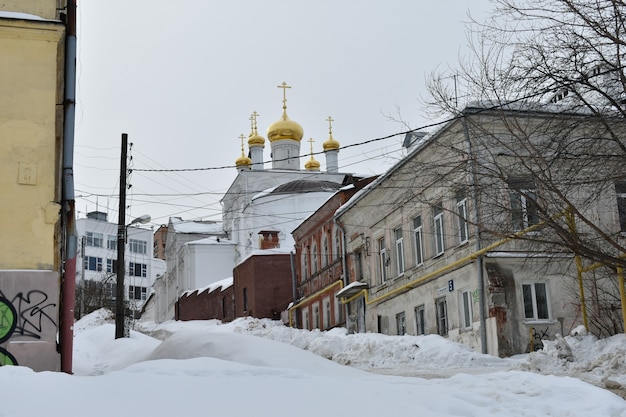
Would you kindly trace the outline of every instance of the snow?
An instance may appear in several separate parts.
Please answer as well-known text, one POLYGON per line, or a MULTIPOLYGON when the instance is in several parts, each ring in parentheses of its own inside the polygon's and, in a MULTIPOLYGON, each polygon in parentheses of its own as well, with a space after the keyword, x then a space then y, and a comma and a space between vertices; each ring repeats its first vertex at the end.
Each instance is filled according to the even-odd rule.
POLYGON ((176 232, 181 233, 187 233, 194 234, 192 233, 203 234, 224 234, 222 222, 210 222, 188 221, 183 220, 179 218, 171 218, 172 224, 176 232))
POLYGON ((13 19, 30 20, 46 20, 41 17, 36 15, 18 12, 0 11, 0 18, 9 18, 13 19))
POLYGON ((247 318, 224 324, 216 320, 184 322, 171 321, 161 324, 139 321, 129 338, 115 340, 110 313, 100 310, 76 322, 75 329, 74 375, 52 372, 36 373, 25 367, 0 366, 0 383, 3 388, 1 416, 61 415, 94 417, 115 415, 167 416, 188 415, 243 416, 337 416, 342 415, 377 416, 605 416, 626 417, 626 402, 612 391, 593 384, 611 379, 615 392, 623 394, 618 387, 624 381, 626 342, 623 334, 599 341, 577 328, 574 334, 547 344, 543 351, 508 359, 501 359, 481 354, 439 336, 386 336, 378 334, 347 335, 344 329, 306 331, 289 328, 275 321, 247 318))
POLYGON ((233 277, 229 277, 224 279, 211 283, 204 287, 197 289, 185 291, 182 295, 190 295, 195 293, 200 294, 206 291, 210 292, 209 293, 219 289, 222 291, 229 288, 233 285, 233 277))

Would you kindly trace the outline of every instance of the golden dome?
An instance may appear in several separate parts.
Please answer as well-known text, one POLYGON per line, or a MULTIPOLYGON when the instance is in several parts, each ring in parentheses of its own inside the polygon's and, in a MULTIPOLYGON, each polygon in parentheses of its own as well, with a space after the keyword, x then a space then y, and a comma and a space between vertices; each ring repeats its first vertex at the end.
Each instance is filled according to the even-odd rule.
POLYGON ((241 168, 250 167, 252 164, 252 160, 244 154, 244 143, 243 145, 244 135, 242 134, 240 135, 241 145, 241 155, 240 157, 236 159, 235 164, 238 169, 241 168))
POLYGON ((243 153, 239 158, 236 159, 235 164, 237 168, 243 168, 251 165, 252 164, 252 160, 244 155, 243 153))
POLYGON ((289 119, 286 112, 287 107, 286 104, 287 101, 286 96, 286 88, 292 88, 284 82, 277 88, 283 88, 283 114, 281 119, 273 123, 267 130, 267 136, 270 142, 286 139, 301 141, 303 134, 303 129, 301 125, 296 122, 289 119))
POLYGON ((332 122, 333 120, 330 116, 326 119, 329 123, 329 138, 323 144, 323 148, 324 152, 333 150, 337 150, 341 147, 340 146, 339 142, 335 140, 332 136, 332 122))
POLYGON ((270 125, 267 131, 267 136, 270 142, 286 139, 301 141, 303 134, 303 129, 301 125, 287 117, 286 111, 284 111, 281 119, 270 125))
POLYGON ((305 163, 305 169, 308 171, 319 171, 320 169, 320 163, 311 156, 311 159, 305 163))
POLYGON ((252 146, 264 146, 265 142, 265 138, 258 134, 257 127, 257 122, 256 118, 260 115, 255 111, 254 111, 250 119, 252 123, 252 128, 251 132, 248 137, 248 143, 249 147, 252 146))
POLYGON ((319 171, 320 169, 320 163, 314 159, 313 154, 313 142, 314 142, 313 138, 310 138, 308 142, 310 143, 310 158, 305 164, 305 169, 308 171, 319 171))

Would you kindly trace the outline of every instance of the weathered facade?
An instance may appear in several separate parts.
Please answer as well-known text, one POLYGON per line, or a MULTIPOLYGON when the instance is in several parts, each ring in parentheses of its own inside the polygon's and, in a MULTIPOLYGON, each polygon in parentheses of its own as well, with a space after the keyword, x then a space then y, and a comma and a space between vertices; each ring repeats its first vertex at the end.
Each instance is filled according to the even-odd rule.
MULTIPOLYGON (((454 120, 432 136, 423 139, 413 151, 363 192, 339 209, 335 219, 346 228, 348 274, 366 285, 367 289, 344 294, 343 303, 365 310, 365 330, 391 334, 439 334, 491 354, 502 356, 525 352, 541 344, 541 339, 565 333, 582 323, 580 299, 576 292, 576 266, 574 254, 558 245, 552 234, 572 232, 563 217, 565 208, 554 195, 560 193, 579 203, 586 194, 583 176, 590 185, 596 183, 584 174, 579 183, 571 180, 585 168, 573 169, 571 158, 552 157, 552 176, 563 175, 556 183, 568 185, 555 190, 531 175, 543 171, 530 163, 526 167, 521 142, 537 146, 549 136, 558 138, 549 145, 562 143, 561 134, 574 141, 590 140, 589 131, 598 127, 575 115, 545 111, 514 110, 502 111, 479 107, 466 109, 464 117, 454 120), (526 143, 514 134, 518 130, 527 133, 526 143)), ((613 187, 597 193, 594 202, 583 200, 581 206, 610 233, 619 233, 619 217, 613 187)), ((586 225, 579 225, 579 232, 584 233, 586 225)))
POLYGON ((341 227, 334 220, 335 211, 358 191, 376 178, 372 177, 364 180, 357 180, 352 186, 340 189, 316 211, 302 222, 292 233, 295 243, 295 252, 296 297, 289 311, 289 322, 298 328, 327 330, 337 326, 345 326, 347 316, 354 315, 356 312, 347 311, 336 296, 349 283, 344 272, 344 237, 341 227))
MULTIPOLYGON (((0 325, 0 364, 19 364, 38 370, 61 370, 63 357, 58 352, 65 352, 67 360, 63 370, 71 371, 71 323, 66 323, 64 327, 70 331, 61 335, 60 340, 63 346, 59 349, 57 336, 61 325, 61 306, 65 235, 61 209, 63 200, 63 169, 71 170, 71 165, 63 166, 64 158, 66 109, 63 105, 66 85, 66 25, 61 18, 67 14, 66 3, 52 0, 8 1, 0 3, 0 77, 3 81, 0 90, 0 188, 3 194, 0 205, 3 215, 0 221, 5 243, 0 254, 0 308, 3 321, 0 325)), ((73 288, 65 306, 71 319, 73 288)), ((74 280, 73 270, 67 279, 74 280)), ((69 144, 65 151, 73 152, 69 144)), ((68 131, 73 135, 73 125, 68 131)), ((73 211, 67 216, 73 218, 73 211)))

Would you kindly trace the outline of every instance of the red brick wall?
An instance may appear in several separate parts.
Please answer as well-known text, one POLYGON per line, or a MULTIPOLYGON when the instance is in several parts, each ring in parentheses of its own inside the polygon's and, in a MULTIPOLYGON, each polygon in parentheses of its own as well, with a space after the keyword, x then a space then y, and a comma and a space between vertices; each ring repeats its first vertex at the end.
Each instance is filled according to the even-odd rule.
POLYGON ((276 320, 280 319, 280 315, 293 300, 290 254, 275 254, 273 255, 260 255, 252 256, 234 269, 235 313, 236 317, 252 316, 258 318, 268 318, 276 320), (244 288, 247 293, 247 309, 244 309, 244 288))
POLYGON ((235 318, 234 309, 234 292, 233 285, 223 291, 219 288, 211 292, 207 290, 200 293, 194 292, 188 295, 181 297, 178 302, 177 315, 176 319, 184 321, 191 320, 199 320, 218 319, 224 321, 231 321, 235 318))

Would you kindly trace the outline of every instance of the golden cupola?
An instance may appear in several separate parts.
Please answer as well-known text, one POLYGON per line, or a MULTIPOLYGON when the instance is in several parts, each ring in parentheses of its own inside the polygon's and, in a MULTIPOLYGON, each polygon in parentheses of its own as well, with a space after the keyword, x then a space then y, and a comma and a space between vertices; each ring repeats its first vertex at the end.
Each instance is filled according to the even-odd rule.
POLYGON ((257 125, 257 116, 260 116, 255 110, 251 116, 250 120, 252 125, 251 128, 251 132, 248 137, 248 143, 249 147, 260 146, 265 146, 265 138, 258 134, 257 125))
POLYGON ((323 148, 324 152, 335 150, 339 150, 340 146, 339 142, 334 139, 332 135, 332 122, 333 120, 330 116, 326 119, 329 123, 329 137, 323 144, 323 148))
POLYGON ((303 134, 303 129, 301 125, 294 121, 288 118, 286 111, 286 88, 292 88, 284 82, 278 88, 283 88, 283 115, 279 120, 270 125, 267 131, 267 137, 270 142, 281 140, 292 140, 301 141, 303 134))
POLYGON ((242 134, 240 135, 241 143, 241 155, 240 157, 236 159, 235 164, 238 170, 241 169, 249 169, 252 164, 252 160, 246 156, 245 157, 244 148, 244 135, 242 134))
POLYGON ((306 162, 304 166, 307 171, 319 171, 320 169, 320 162, 314 159, 313 154, 313 143, 314 141, 311 137, 308 142, 310 143, 310 159, 306 162))

